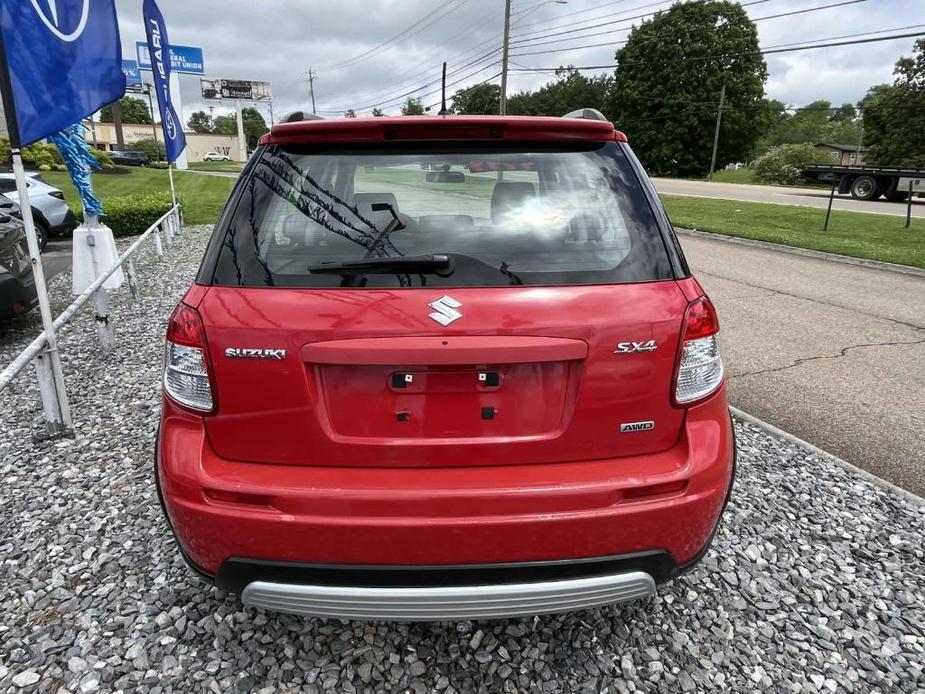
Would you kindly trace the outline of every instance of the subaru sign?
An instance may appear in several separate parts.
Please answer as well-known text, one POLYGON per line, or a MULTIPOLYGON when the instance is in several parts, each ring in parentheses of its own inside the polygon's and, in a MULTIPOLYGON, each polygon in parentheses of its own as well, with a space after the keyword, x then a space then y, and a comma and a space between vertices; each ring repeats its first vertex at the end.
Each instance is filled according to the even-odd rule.
POLYGON ((122 59, 122 70, 126 78, 126 86, 128 90, 139 91, 143 91, 144 85, 137 62, 132 60, 128 60, 122 59))
POLYGON ((186 141, 178 115, 172 104, 170 91, 171 63, 168 59, 167 53, 170 45, 163 16, 155 0, 144 0, 143 11, 150 55, 154 62, 152 69, 159 107, 168 163, 174 163, 186 147, 186 141))
MULTIPOLYGON (((199 47, 172 45, 169 48, 171 71, 190 74, 205 74, 203 49, 199 47)), ((136 45, 136 52, 138 64, 141 69, 152 70, 152 65, 147 43, 138 41, 136 45)))
POLYGON ((3 93, 13 146, 26 145, 61 131, 121 97, 125 91, 125 77, 121 69, 121 46, 114 0, 19 0, 0 2, 0 28, 7 71, 0 78, 5 83, 3 93))

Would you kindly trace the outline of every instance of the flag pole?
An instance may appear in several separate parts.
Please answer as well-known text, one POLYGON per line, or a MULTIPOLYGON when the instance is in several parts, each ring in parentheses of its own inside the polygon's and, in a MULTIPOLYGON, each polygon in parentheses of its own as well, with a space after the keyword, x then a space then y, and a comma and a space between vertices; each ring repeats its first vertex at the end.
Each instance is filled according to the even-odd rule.
POLYGON ((21 141, 18 121, 2 30, 0 28, 0 93, 2 97, 9 136, 13 169, 30 258, 47 350, 36 358, 35 366, 38 377, 40 393, 47 424, 48 436, 71 435, 73 428, 47 288, 29 195, 27 182, 21 156, 21 141))
POLYGON ((176 194, 173 175, 173 171, 174 163, 168 163, 168 174, 171 193, 172 199, 172 204, 176 207, 177 201, 176 194))

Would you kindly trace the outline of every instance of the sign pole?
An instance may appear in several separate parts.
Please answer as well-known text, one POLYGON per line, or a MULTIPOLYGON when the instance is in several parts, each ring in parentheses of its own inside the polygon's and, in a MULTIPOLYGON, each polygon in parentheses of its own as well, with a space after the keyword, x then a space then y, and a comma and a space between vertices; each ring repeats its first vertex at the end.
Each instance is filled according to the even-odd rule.
POLYGON ((239 153, 239 161, 243 162, 247 162, 247 145, 244 128, 241 101, 237 99, 236 104, 237 132, 239 141, 238 145, 239 153))
POLYGON ((2 97, 9 135, 13 168, 21 210, 46 343, 46 351, 35 358, 34 362, 46 423, 48 437, 68 436, 73 434, 73 427, 53 321, 42 262, 20 149, 21 144, 18 122, 2 30, 0 30, 0 93, 2 97))

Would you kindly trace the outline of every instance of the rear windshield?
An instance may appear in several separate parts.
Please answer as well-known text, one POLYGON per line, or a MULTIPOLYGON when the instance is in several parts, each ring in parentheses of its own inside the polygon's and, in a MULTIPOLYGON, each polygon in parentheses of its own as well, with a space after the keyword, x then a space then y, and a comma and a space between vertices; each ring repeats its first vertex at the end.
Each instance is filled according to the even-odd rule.
POLYGON ((550 145, 438 147, 417 144, 392 147, 348 147, 337 150, 273 145, 261 148, 240 186, 236 204, 217 232, 223 236, 211 280, 217 284, 239 286, 331 287, 443 287, 627 283, 671 278, 670 261, 653 213, 624 151, 617 143, 550 145), (452 257, 452 274, 400 269, 372 272, 339 268, 339 264, 372 259, 392 264, 392 259, 435 256, 452 257))

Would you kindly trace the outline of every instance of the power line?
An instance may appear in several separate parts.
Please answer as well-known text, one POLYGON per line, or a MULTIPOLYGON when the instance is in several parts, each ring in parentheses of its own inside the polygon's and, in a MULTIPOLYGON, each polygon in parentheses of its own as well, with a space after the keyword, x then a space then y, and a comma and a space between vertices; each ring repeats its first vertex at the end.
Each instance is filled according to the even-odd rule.
MULTIPOLYGON (((830 4, 751 19, 750 21, 755 22, 824 10, 847 5, 861 3, 868 0, 840 0, 842 1, 830 4)), ((523 46, 527 45, 531 47, 535 46, 561 43, 562 39, 555 41, 538 42, 540 39, 588 30, 590 28, 585 28, 548 34, 519 42, 523 46)), ((577 40, 617 33, 630 30, 628 26, 604 31, 590 33, 563 40, 577 40)), ((631 20, 650 16, 652 13, 643 14, 611 22, 605 23, 599 26, 624 23, 631 20)), ((593 46, 579 46, 561 50, 576 50, 581 48, 592 47, 610 44, 597 44, 593 46)), ((539 53, 519 53, 518 55, 531 55, 539 53)), ((739 6, 744 7, 754 3, 746 3, 739 6)))
POLYGON ((373 57, 390 48, 393 44, 402 39, 406 39, 416 35, 440 19, 444 18, 462 6, 468 0, 446 0, 437 7, 397 34, 383 42, 347 60, 322 68, 326 70, 334 70, 349 66, 373 57))
MULTIPOLYGON (((879 30, 861 32, 830 37, 820 38, 793 42, 789 42, 767 47, 774 48, 788 46, 794 46, 821 41, 825 41, 863 36, 890 31, 898 31, 911 29, 925 26, 925 24, 918 24, 879 30)), ((628 44, 628 40, 614 42, 608 42, 596 44, 588 44, 576 47, 566 47, 556 50, 551 50, 517 54, 519 56, 565 52, 596 47, 611 46, 620 46, 628 44)), ((657 40, 660 36, 654 36, 643 39, 645 42, 657 40)))
MULTIPOLYGON (((849 41, 826 43, 811 46, 780 48, 771 48, 757 51, 721 54, 654 61, 648 61, 640 60, 590 66, 569 66, 569 69, 581 71, 609 69, 635 64, 654 65, 671 64, 687 62, 706 61, 718 59, 744 57, 782 53, 870 43, 894 40, 925 35, 925 32, 912 32, 884 37, 874 37, 849 41)), ((518 68, 517 72, 544 72, 557 68, 518 68)), ((519 57, 525 54, 517 54, 513 57, 519 57)))
MULTIPOLYGON (((498 37, 492 37, 466 50, 448 57, 445 56, 445 46, 421 59, 416 60, 414 66, 392 77, 389 86, 372 89, 357 95, 351 94, 351 99, 355 102, 365 102, 384 98, 398 90, 406 89, 411 85, 432 77, 433 71, 429 69, 422 71, 421 65, 436 64, 445 60, 451 65, 458 61, 464 61, 480 51, 484 51, 486 46, 498 41, 498 37)), ((474 23, 458 34, 441 43, 452 44, 459 39, 466 37, 473 29, 484 25, 492 19, 503 13, 502 9, 483 15, 474 23)), ((500 43, 495 48, 500 51, 500 43)), ((426 83, 424 87, 431 85, 426 83)))

